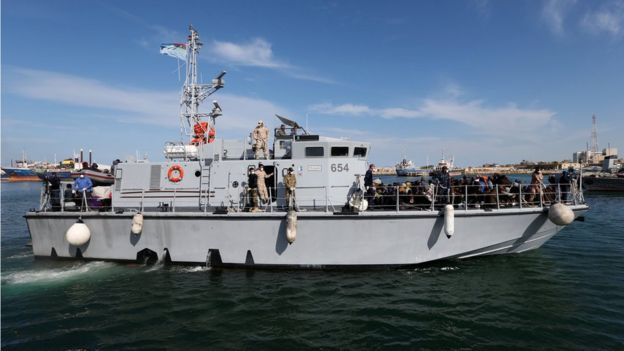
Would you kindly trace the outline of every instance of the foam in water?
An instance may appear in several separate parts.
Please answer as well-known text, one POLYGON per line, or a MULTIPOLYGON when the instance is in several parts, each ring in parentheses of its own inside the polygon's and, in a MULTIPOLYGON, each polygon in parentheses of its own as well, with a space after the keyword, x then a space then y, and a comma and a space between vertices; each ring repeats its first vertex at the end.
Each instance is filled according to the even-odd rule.
POLYGON ((63 268, 55 269, 45 269, 31 270, 11 273, 4 276, 2 278, 3 283, 12 284, 29 284, 36 283, 59 282, 74 279, 86 274, 92 274, 97 271, 101 271, 113 267, 114 264, 106 262, 91 262, 83 264, 78 264, 63 268))
POLYGON ((203 272, 211 270, 211 267, 205 266, 194 266, 192 267, 184 267, 180 270, 182 273, 186 273, 203 272))
POLYGON ((16 260, 24 258, 32 258, 32 253, 28 252, 30 253, 17 254, 4 258, 7 260, 16 260))

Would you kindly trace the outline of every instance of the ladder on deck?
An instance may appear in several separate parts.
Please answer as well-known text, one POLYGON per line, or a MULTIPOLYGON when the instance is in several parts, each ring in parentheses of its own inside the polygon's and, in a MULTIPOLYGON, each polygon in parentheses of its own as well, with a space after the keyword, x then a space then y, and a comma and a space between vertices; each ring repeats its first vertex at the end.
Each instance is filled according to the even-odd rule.
POLYGON ((207 165, 205 160, 201 158, 200 171, 201 172, 200 179, 200 210, 206 212, 209 206, 210 202, 211 188, 210 188, 211 166, 210 168, 211 163, 207 165))

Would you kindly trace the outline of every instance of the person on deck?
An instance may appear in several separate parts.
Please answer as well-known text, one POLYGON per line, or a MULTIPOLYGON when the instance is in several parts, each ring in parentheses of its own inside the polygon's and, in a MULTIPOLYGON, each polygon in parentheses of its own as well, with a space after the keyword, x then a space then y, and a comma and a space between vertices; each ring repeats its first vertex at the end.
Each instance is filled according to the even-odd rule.
POLYGON ((295 199, 296 177, 293 168, 289 168, 287 175, 284 176, 284 184, 286 191, 286 199, 289 209, 294 209, 296 212, 297 210, 295 199))
POLYGON ((263 120, 259 120, 257 125, 252 134, 254 142, 255 150, 255 158, 258 160, 263 152, 265 159, 269 159, 268 139, 269 135, 269 130, 264 125, 263 120))
POLYGON ((249 170, 248 179, 249 196, 250 202, 251 207, 250 212, 255 212, 259 211, 258 204, 258 176, 252 166, 249 170))
POLYGON ((275 135, 276 136, 285 136, 287 135, 285 126, 286 125, 282 124, 279 129, 276 130, 275 135))
POLYGON ((74 182, 74 191, 79 199, 81 210, 85 204, 87 199, 89 198, 93 188, 93 184, 90 178, 85 176, 84 174, 80 174, 79 178, 76 178, 74 182))
POLYGON ((83 192, 87 193, 91 193, 93 186, 93 184, 90 178, 85 176, 84 174, 80 174, 79 178, 76 178, 74 182, 74 189, 76 192, 83 193, 83 192))
POLYGON ((269 200, 269 196, 266 184, 266 179, 272 176, 273 174, 274 173, 267 174, 264 169, 264 167, 262 163, 260 163, 255 173, 257 177, 258 188, 258 192, 260 199, 263 203, 265 203, 269 200))
POLYGON ((373 180, 373 174, 375 171, 375 165, 370 163, 369 168, 366 172, 364 178, 365 198, 367 201, 369 206, 372 210, 373 205, 373 201, 376 194, 376 191, 373 180))
POLYGON ((564 170, 559 178, 559 185, 560 197, 561 201, 565 203, 568 199, 569 197, 568 196, 570 192, 570 186, 571 180, 569 176, 568 171, 564 170))
POLYGON ((110 166, 111 174, 115 175, 113 174, 115 174, 115 170, 118 164, 121 163, 120 159, 115 159, 112 163, 111 168, 110 166))
POLYGON ((46 185, 47 191, 50 197, 50 203, 52 211, 58 211, 61 205, 60 202, 61 181, 55 172, 46 172, 44 178, 46 181, 46 185))
POLYGON ((448 170, 447 166, 443 166, 441 172, 437 173, 435 177, 435 182, 436 184, 439 188, 439 195, 443 196, 444 201, 448 200, 447 197, 449 195, 450 183, 451 179, 448 170))
POLYGON ((530 203, 534 201, 537 194, 539 194, 541 200, 542 193, 542 189, 543 175, 539 167, 536 167, 533 173, 532 174, 531 180, 530 193, 527 200, 530 203))

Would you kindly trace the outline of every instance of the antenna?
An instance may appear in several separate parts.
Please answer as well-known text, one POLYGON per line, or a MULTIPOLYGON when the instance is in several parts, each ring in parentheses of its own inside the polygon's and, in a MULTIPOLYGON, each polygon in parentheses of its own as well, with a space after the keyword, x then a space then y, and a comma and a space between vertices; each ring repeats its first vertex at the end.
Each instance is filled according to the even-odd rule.
POLYGON ((591 143, 591 150, 592 154, 597 154, 598 152, 597 130, 596 125, 596 117, 594 114, 592 117, 592 124, 591 143))

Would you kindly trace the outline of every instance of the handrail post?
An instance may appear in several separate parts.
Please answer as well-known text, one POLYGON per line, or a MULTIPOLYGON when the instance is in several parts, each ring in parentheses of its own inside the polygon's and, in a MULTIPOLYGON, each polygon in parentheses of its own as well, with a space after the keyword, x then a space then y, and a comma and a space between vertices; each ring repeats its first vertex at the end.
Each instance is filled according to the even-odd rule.
POLYGON ((273 212, 273 208, 272 193, 272 189, 270 186, 268 190, 269 194, 268 193, 269 197, 269 200, 268 198, 269 204, 270 212, 273 212))
POLYGON ((394 189, 396 189, 396 212, 399 212, 399 188, 398 186, 394 189))
POLYGON ((143 212, 144 208, 144 199, 145 191, 143 188, 141 194, 140 211, 143 212))
POLYGON ((495 185, 496 193, 496 199, 497 205, 497 209, 500 210, 500 204, 499 193, 499 189, 498 185, 495 185))
POLYGON ((540 184, 540 208, 543 208, 543 193, 542 186, 544 185, 540 184))
POLYGON ((86 189, 85 189, 82 190, 83 196, 84 209, 86 210, 82 212, 88 212, 90 210, 88 206, 87 198, 86 193, 86 189))
MULTIPOLYGON (((174 188, 173 201, 172 212, 175 212, 176 208, 176 202, 177 188, 174 188)), ((206 206, 205 207, 206 209, 206 206)))
POLYGON ((437 185, 433 187, 433 194, 432 199, 431 210, 434 211, 435 209, 435 201, 437 194, 437 185))
POLYGON ((328 192, 327 185, 324 186, 325 198, 325 212, 329 212, 328 194, 328 192))
POLYGON ((465 198, 464 203, 465 211, 469 210, 468 209, 468 186, 466 183, 465 188, 465 198))
POLYGON ((518 184, 519 188, 519 208, 522 209, 522 200, 523 202, 522 193, 522 183, 520 183, 518 184))
POLYGON ((556 202, 563 202, 561 201, 562 197, 561 194, 561 190, 560 183, 557 183, 557 196, 558 194, 557 199, 558 201, 556 202))

